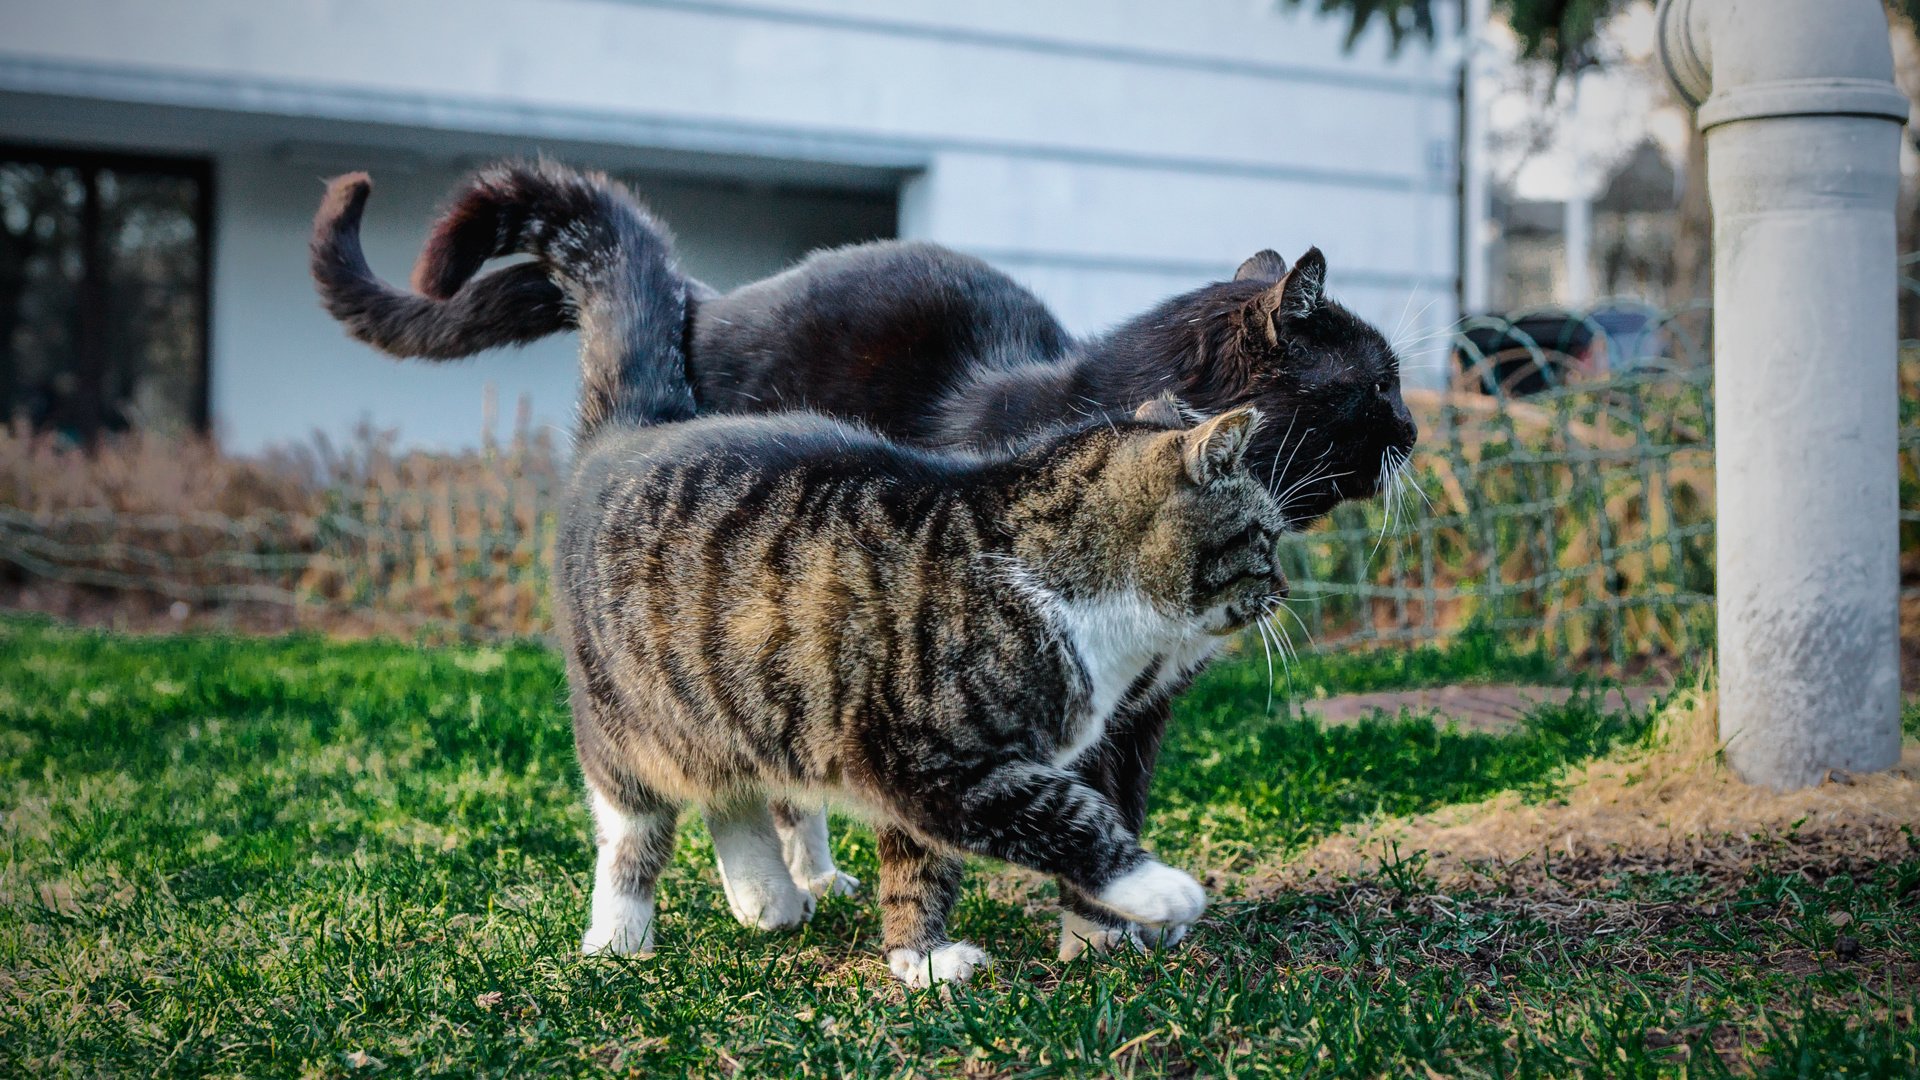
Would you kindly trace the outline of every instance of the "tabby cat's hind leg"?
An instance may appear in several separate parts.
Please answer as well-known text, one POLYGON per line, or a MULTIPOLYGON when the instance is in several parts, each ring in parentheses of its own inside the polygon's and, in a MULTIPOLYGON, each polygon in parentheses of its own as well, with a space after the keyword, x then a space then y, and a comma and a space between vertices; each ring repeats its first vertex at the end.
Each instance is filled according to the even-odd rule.
POLYGON ((611 795, 590 784, 590 802, 595 824, 598 851, 589 925, 581 945, 585 954, 645 955, 652 953, 656 882, 673 853, 677 808, 641 786, 629 785, 611 795))
POLYGON ((790 875, 782 849, 782 842, 765 799, 738 798, 706 807, 705 814, 731 913, 744 926, 767 931, 795 927, 810 918, 815 908, 815 897, 797 886, 790 875))
POLYGON ((948 940, 947 919, 958 895, 964 864, 957 855, 927 848, 896 827, 880 827, 876 836, 880 867, 879 896, 883 917, 883 946, 890 970, 910 987, 923 988, 939 982, 963 982, 990 962, 986 953, 970 943, 948 940))
POLYGON ((854 895, 860 884, 858 879, 839 870, 835 864, 830 850, 826 811, 822 808, 809 812, 781 800, 770 803, 770 810, 780 841, 785 863, 795 884, 815 897, 854 895))

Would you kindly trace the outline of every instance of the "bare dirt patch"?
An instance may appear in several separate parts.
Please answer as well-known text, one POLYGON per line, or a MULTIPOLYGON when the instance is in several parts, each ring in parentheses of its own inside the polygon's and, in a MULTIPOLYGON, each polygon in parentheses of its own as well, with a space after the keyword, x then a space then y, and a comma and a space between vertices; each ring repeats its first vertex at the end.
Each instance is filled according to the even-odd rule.
POLYGON ((1909 743, 1899 768, 1873 775, 1832 774, 1819 786, 1782 794, 1744 784, 1722 763, 1717 734, 1717 697, 1709 687, 1686 692, 1666 710, 1650 742, 1580 767, 1569 773, 1558 798, 1543 800, 1509 792, 1484 802, 1360 824, 1328 838, 1304 853, 1267 865, 1251 876, 1249 892, 1259 895, 1317 879, 1372 876, 1385 860, 1418 851, 1442 886, 1569 893, 1637 872, 1682 872, 1725 880, 1743 877, 1759 860, 1801 848, 1805 862, 1824 865, 1881 859, 1907 852, 1920 825, 1920 745, 1909 743))
MULTIPOLYGON (((1423 689, 1340 695, 1301 704, 1301 710, 1329 723, 1351 723, 1381 712, 1394 716, 1407 709, 1415 713, 1435 712, 1464 729, 1499 733, 1517 727, 1527 713, 1543 704, 1563 705, 1576 691, 1572 688, 1547 686, 1492 686, 1458 685, 1423 689)), ((1652 686, 1631 686, 1606 690, 1601 697, 1604 709, 1645 708, 1659 692, 1652 686)))

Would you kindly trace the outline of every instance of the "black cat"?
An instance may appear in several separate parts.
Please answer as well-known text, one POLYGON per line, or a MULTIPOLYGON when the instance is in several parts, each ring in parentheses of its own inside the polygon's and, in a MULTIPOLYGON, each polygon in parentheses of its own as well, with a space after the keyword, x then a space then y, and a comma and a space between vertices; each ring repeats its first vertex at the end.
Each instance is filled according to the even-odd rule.
MULTIPOLYGON (((1400 394, 1398 358, 1378 330, 1324 294, 1325 258, 1313 247, 1292 267, 1270 250, 1245 261, 1233 278, 1179 295, 1101 336, 1076 341, 1032 294, 982 261, 926 242, 879 242, 820 252, 782 273, 721 295, 672 268, 670 239, 651 216, 600 196, 615 185, 545 163, 489 166, 465 182, 435 227, 416 266, 411 294, 374 276, 361 253, 359 230, 370 183, 362 173, 335 179, 315 222, 310 265, 325 305, 357 338, 396 356, 451 359, 569 329, 581 317, 555 281, 600 280, 584 266, 569 270, 569 238, 540 231, 598 208, 627 251, 626 265, 648 268, 617 297, 630 333, 652 335, 628 346, 637 355, 670 344, 682 348, 700 412, 774 412, 803 408, 861 422, 897 440, 941 448, 998 449, 1065 427, 1125 417, 1164 392, 1206 415, 1252 403, 1267 417, 1246 457, 1279 500, 1290 528, 1303 528, 1346 499, 1372 496, 1411 449, 1418 433, 1400 394), (479 274, 490 258, 539 250, 540 260, 479 274)), ((1135 701, 1075 767, 1120 806, 1136 832, 1144 819, 1146 793, 1172 696, 1163 690, 1135 701)), ((1064 888, 1063 954, 1125 934, 1111 917, 1064 888)), ((798 823, 796 842, 819 874, 825 837, 813 823, 798 823)))

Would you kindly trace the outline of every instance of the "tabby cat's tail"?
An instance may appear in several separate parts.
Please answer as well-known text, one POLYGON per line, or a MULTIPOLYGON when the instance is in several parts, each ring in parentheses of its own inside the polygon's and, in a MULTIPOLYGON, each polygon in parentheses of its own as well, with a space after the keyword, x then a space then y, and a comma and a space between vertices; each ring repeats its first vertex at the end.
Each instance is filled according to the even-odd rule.
POLYGON ((446 356, 465 353, 395 348, 396 344, 439 343, 422 328, 441 330, 460 346, 482 341, 495 345, 532 339, 576 323, 580 329, 583 385, 576 436, 583 442, 608 422, 653 423, 690 418, 696 411, 684 355, 690 292, 699 287, 673 265, 671 235, 623 187, 600 173, 582 173, 546 161, 498 164, 481 170, 464 182, 433 230, 412 275, 417 296, 397 291, 370 275, 358 253, 358 215, 369 185, 364 175, 335 180, 316 226, 313 265, 329 308, 365 341, 404 355, 446 356), (398 312, 403 318, 383 321, 341 312, 336 296, 362 301, 372 297, 371 313, 398 312), (474 277, 488 259, 511 254, 531 254, 536 260, 474 277), (321 264, 358 270, 341 276, 352 288, 331 290, 321 264), (342 259, 332 237, 351 239, 351 259, 342 259))

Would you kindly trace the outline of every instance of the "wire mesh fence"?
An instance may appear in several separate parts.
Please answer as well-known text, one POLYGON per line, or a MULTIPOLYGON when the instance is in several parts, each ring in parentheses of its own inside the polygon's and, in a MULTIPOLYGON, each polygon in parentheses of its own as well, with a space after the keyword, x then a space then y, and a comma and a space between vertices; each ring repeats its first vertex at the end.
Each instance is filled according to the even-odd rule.
MULTIPOLYGON (((1568 658, 1615 665, 1688 654, 1711 644, 1714 575, 1713 418, 1707 311, 1697 306, 1670 313, 1619 304, 1583 313, 1544 311, 1472 320, 1451 331, 1445 353, 1452 375, 1449 390, 1408 392, 1423 434, 1401 481, 1381 499, 1342 506, 1322 526, 1287 541, 1284 557, 1295 594, 1280 625, 1301 645, 1325 649, 1443 640, 1473 625, 1568 658)), ((343 448, 321 443, 263 460, 224 458, 206 442, 131 435, 88 454, 21 431, 0 434, 0 584, 58 587, 97 598, 145 598, 206 613, 274 611, 283 625, 449 637, 540 635, 549 627, 545 583, 562 458, 523 413, 511 436, 456 455, 398 454, 391 436, 366 431, 343 448)), ((1909 582, 1920 577, 1920 344, 1915 342, 1901 360, 1901 551, 1909 582)))
POLYGON ((1701 641, 1712 614, 1712 401, 1706 311, 1696 306, 1669 313, 1618 303, 1583 312, 1545 309, 1469 319, 1451 331, 1442 350, 1450 379, 1446 392, 1407 392, 1423 434, 1405 475, 1377 503, 1343 505, 1321 528, 1295 540, 1285 555, 1295 592, 1290 621, 1320 648, 1442 639, 1470 624, 1567 656, 1624 664, 1636 657, 1683 654, 1701 641))

